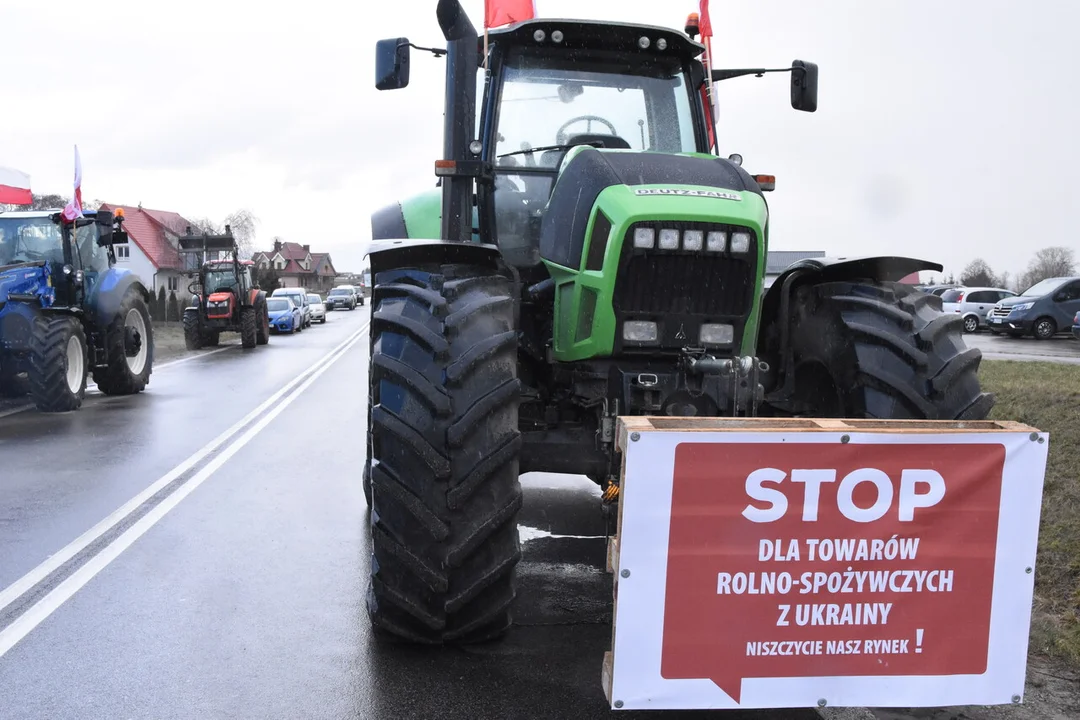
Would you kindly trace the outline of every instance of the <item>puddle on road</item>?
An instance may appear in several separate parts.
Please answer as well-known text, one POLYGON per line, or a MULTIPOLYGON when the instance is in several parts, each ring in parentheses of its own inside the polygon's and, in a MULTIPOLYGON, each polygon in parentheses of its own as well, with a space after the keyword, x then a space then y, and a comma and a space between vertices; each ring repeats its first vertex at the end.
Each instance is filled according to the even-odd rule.
POLYGON ((567 539, 591 539, 602 538, 605 536, 599 535, 566 535, 554 534, 548 531, 523 525, 519 525, 519 536, 522 543, 544 538, 567 539))

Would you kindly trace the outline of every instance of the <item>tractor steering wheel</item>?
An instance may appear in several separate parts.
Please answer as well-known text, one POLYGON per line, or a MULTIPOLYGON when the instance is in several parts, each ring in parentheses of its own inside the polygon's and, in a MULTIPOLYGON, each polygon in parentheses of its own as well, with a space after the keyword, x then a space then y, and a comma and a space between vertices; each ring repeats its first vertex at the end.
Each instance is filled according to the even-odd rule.
POLYGON ((586 121, 590 124, 587 130, 591 130, 591 124, 593 121, 606 125, 610 130, 612 136, 618 136, 618 131, 610 121, 602 117, 594 115, 582 115, 570 119, 561 126, 557 131, 556 140, 556 145, 567 145, 570 136, 566 132, 566 128, 570 125, 577 122, 586 121))

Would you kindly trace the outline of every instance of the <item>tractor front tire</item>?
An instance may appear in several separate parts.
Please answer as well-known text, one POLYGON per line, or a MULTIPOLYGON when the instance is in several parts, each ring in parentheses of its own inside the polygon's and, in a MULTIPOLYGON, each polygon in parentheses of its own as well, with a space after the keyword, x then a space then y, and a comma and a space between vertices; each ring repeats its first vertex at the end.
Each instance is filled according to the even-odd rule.
POLYGON ((240 334, 242 347, 246 349, 254 348, 257 343, 258 326, 256 312, 254 307, 245 307, 240 309, 240 334))
POLYGON ((147 385, 152 371, 154 349, 152 323, 146 302, 133 290, 124 299, 116 316, 105 333, 107 366, 93 369, 93 376, 99 390, 108 395, 131 395, 143 391, 147 385))
POLYGON ((190 351, 198 350, 202 348, 204 340, 198 311, 185 311, 183 317, 183 326, 186 349, 190 351))
POLYGON ((29 372, 30 391, 36 406, 41 412, 66 412, 80 409, 84 398, 87 382, 87 363, 89 357, 87 339, 81 323, 74 317, 53 315, 40 317, 36 319, 30 343, 31 357, 29 372))
POLYGON ((834 282, 800 287, 794 296, 791 344, 795 361, 795 393, 804 413, 810 417, 949 420, 985 420, 994 404, 993 394, 982 392, 977 374, 982 351, 966 347, 961 316, 941 313, 941 299, 897 283, 834 282))
POLYGON ((500 637, 510 628, 517 565, 521 556, 516 518, 523 502, 518 470, 521 439, 518 427, 519 386, 512 296, 508 280, 486 267, 458 264, 379 272, 373 304, 369 406, 371 445, 369 476, 372 559, 367 608, 379 637, 429 644, 482 642, 500 637))

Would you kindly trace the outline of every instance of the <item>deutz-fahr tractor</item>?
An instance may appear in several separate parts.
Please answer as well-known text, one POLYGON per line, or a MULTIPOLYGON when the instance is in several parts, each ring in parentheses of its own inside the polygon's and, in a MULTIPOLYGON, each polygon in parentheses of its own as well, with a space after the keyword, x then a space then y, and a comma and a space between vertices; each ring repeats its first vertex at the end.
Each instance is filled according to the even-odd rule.
MULTIPOLYGON (((816 111, 818 66, 801 60, 781 69, 708 69, 689 22, 686 31, 597 21, 532 19, 479 36, 457 0, 440 0, 436 12, 447 46, 433 51, 446 63, 444 157, 434 163, 442 188, 392 205, 372 215, 373 320, 370 332, 369 451, 363 479, 369 501, 372 556, 367 611, 379 635, 423 643, 465 643, 498 637, 509 628, 520 549, 516 519, 523 500, 518 474, 540 472, 586 475, 600 485, 609 508, 617 502, 620 461, 613 444, 618 416, 789 416, 950 420, 985 418, 993 403, 975 375, 982 355, 964 344, 960 318, 941 313, 941 300, 897 282, 911 272, 942 269, 935 263, 902 257, 798 261, 764 288, 770 222, 766 194, 775 179, 746 171, 737 155, 719 158, 709 90, 718 80, 783 71, 790 73, 790 100, 794 110, 816 111)), ((378 42, 375 87, 388 91, 408 84, 412 45, 403 37, 378 42)))
POLYGON ((148 305, 150 297, 146 288, 130 270, 115 267, 114 245, 128 243, 121 211, 84 212, 84 217, 67 222, 58 211, 0 211, 0 395, 11 397, 29 392, 39 411, 60 412, 80 409, 85 395, 88 370, 101 393, 112 395, 135 394, 146 388, 152 369, 154 344, 148 305))
POLYGON ((189 286, 189 292, 193 293, 188 306, 184 309, 183 322, 186 348, 192 350, 218 345, 221 332, 236 332, 240 334, 242 347, 247 348, 269 344, 270 327, 266 293, 253 283, 251 275, 252 262, 238 260, 239 249, 228 225, 222 235, 201 234, 195 235, 187 227, 187 234, 178 240, 181 256, 197 257, 198 269, 188 275, 196 278, 189 286), (228 253, 228 259, 210 259, 209 254, 228 253))

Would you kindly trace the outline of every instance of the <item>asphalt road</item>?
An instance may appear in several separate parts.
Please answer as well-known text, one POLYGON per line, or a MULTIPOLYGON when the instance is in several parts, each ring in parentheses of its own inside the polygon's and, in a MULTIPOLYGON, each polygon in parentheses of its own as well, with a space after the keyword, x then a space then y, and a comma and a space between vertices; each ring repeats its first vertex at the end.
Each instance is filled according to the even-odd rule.
POLYGON ((995 336, 985 331, 964 335, 968 345, 982 350, 984 358, 996 360, 1031 361, 1076 364, 1080 364, 1080 342, 1069 335, 1059 335, 1047 341, 1040 341, 1033 338, 1013 338, 1006 336, 995 336))
MULTIPOLYGON (((360 472, 364 458, 367 310, 331 313, 327 324, 246 352, 237 346, 157 369, 145 394, 112 399, 93 392, 79 412, 57 416, 0 408, 0 719, 77 718, 596 718, 610 715, 600 687, 601 661, 611 639, 612 578, 603 571, 605 547, 594 485, 570 477, 526 476, 521 531, 524 543, 515 626, 506 641, 467 650, 421 650, 373 642, 364 607, 369 552, 360 472)), ((795 720, 817 718, 815 710, 727 713, 724 717, 795 720)))

